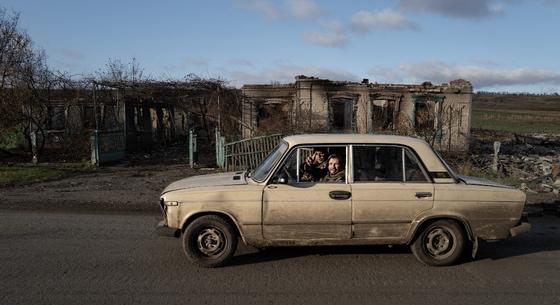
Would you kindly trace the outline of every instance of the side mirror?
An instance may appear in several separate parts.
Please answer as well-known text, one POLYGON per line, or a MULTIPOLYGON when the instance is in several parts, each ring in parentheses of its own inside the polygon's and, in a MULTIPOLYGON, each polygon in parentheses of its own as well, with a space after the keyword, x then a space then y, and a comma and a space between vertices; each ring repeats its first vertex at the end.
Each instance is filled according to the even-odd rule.
POLYGON ((284 177, 279 177, 277 182, 280 184, 287 184, 287 179, 284 177))

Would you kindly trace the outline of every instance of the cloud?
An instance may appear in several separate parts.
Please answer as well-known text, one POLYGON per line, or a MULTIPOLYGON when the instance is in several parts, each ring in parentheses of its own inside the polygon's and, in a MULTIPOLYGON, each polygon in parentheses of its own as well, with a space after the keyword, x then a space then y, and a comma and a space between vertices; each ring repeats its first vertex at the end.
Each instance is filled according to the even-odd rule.
POLYGON ((290 15, 296 18, 301 20, 310 19, 322 16, 327 12, 320 7, 312 0, 286 0, 285 4, 290 15))
POLYGON ((348 39, 343 27, 336 23, 332 23, 334 24, 329 25, 326 32, 308 32, 302 34, 302 39, 308 43, 331 47, 342 47, 348 44, 348 39))
POLYGON ((545 84, 560 86, 560 73, 543 69, 529 68, 507 69, 498 69, 472 65, 462 65, 450 64, 435 60, 412 64, 402 64, 392 69, 385 67, 377 67, 370 70, 368 73, 378 81, 383 82, 401 82, 405 81, 417 83, 425 81, 430 81, 434 83, 442 83, 461 78, 470 81, 476 89, 506 86, 523 86, 545 84))
POLYGON ((502 13, 505 8, 505 1, 485 0, 400 0, 400 7, 406 10, 433 13, 451 17, 466 18, 482 18, 494 16, 502 13))
POLYGON ((263 15, 266 19, 271 20, 278 19, 281 15, 280 9, 274 5, 271 1, 267 0, 235 0, 235 3, 239 6, 245 9, 253 11, 263 15))
POLYGON ((227 65, 240 66, 252 66, 255 64, 250 60, 238 58, 230 58, 232 59, 228 59, 226 62, 227 65))
POLYGON ((185 65, 190 66, 207 66, 209 63, 210 62, 206 59, 202 58, 190 57, 186 57, 184 60, 185 65))
POLYGON ((235 2, 239 7, 259 13, 269 20, 276 20, 276 19, 292 17, 301 20, 313 19, 327 14, 327 11, 322 8, 313 0, 284 0, 282 4, 278 5, 269 0, 235 0, 235 2))
POLYGON ((282 65, 272 68, 264 69, 258 72, 232 71, 230 74, 232 80, 231 84, 238 87, 244 84, 268 84, 276 82, 283 83, 293 83, 295 80, 295 76, 300 75, 312 76, 331 80, 350 81, 358 81, 360 78, 348 71, 339 69, 331 69, 313 66, 282 65))
POLYGON ((389 9, 385 9, 380 11, 368 11, 362 10, 354 14, 351 18, 351 28, 357 31, 365 32, 375 28, 386 28, 403 29, 407 28, 412 29, 417 29, 420 27, 398 12, 389 9))

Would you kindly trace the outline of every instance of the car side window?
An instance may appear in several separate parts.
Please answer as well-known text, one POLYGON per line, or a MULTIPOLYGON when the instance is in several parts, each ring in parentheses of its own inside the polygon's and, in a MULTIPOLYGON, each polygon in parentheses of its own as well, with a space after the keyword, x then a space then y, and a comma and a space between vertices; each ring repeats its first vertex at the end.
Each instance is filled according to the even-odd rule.
POLYGON ((420 163, 414 154, 408 149, 404 149, 405 153, 405 178, 407 182, 429 182, 429 180, 424 172, 420 163))
POLYGON ((371 145, 373 146, 353 146, 354 181, 359 182, 401 182, 405 181, 416 182, 429 182, 420 164, 414 154, 406 148, 397 146, 371 145))
POLYGON ((354 180, 360 182, 360 181, 365 182, 402 182, 403 178, 402 169, 403 165, 402 160, 402 148, 394 146, 353 146, 354 180))
POLYGON ((293 184, 300 183, 346 183, 346 146, 302 146, 293 150, 285 161, 279 168, 275 174, 273 182, 285 181, 283 183, 293 184))

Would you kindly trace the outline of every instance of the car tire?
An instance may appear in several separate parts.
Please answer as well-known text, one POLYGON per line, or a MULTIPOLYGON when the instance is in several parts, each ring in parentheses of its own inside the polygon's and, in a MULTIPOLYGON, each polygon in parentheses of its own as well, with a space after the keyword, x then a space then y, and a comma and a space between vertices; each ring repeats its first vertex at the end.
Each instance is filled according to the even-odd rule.
POLYGON ((207 215, 196 219, 188 225, 184 232, 182 237, 183 245, 183 250, 190 261, 199 266, 209 268, 224 266, 232 258, 237 246, 238 238, 235 228, 230 222, 219 216, 215 215, 207 215))
POLYGON ((430 224, 423 230, 420 233, 411 245, 411 249, 417 259, 424 264, 432 266, 446 266, 451 265, 457 262, 462 258, 466 245, 466 238, 463 230, 457 222, 450 220, 439 220, 430 224))

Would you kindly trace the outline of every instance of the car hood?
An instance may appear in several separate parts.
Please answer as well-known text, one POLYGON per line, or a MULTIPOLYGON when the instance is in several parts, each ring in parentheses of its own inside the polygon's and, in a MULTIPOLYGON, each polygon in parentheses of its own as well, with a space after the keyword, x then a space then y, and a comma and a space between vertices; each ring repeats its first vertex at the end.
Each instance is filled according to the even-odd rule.
POLYGON ((464 176, 459 176, 459 178, 467 184, 470 185, 477 185, 495 187, 507 188, 511 188, 512 187, 508 186, 489 180, 481 178, 476 177, 464 176))
POLYGON ((225 172, 227 173, 222 173, 202 175, 190 177, 180 180, 174 182, 169 185, 163 190, 162 194, 172 191, 183 189, 186 189, 198 187, 219 186, 236 185, 240 185, 247 184, 247 181, 245 177, 245 172, 225 172))

